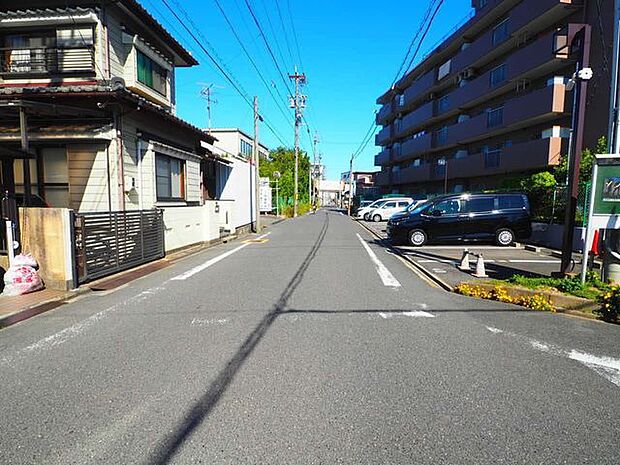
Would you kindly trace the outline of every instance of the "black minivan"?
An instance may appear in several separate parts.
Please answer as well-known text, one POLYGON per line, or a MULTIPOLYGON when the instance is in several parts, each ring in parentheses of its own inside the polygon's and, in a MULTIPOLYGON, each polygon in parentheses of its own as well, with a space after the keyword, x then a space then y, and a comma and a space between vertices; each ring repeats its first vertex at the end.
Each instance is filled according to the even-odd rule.
POLYGON ((413 210, 393 215, 389 220, 387 226, 387 234, 393 242, 409 244, 415 246, 421 246, 429 242, 493 241, 499 245, 508 246, 514 241, 528 238, 531 234, 531 223, 529 202, 526 195, 519 193, 487 193, 483 194, 454 194, 440 196, 419 205, 413 210))

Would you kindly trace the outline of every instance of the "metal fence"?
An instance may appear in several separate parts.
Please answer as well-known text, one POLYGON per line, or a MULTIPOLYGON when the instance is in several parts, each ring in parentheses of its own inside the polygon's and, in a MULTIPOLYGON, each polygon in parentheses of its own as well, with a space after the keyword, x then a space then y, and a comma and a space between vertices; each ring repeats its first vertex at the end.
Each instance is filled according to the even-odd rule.
POLYGON ((140 211, 89 213, 75 214, 75 234, 76 262, 78 282, 81 283, 102 277, 165 257, 163 210, 144 210, 140 211))

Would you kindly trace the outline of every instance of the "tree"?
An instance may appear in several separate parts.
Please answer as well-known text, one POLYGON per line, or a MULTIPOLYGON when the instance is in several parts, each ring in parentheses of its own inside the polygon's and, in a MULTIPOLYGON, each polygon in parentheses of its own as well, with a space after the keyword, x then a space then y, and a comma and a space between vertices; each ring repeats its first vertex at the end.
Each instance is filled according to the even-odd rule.
MULTIPOLYGON (((607 142, 606 137, 603 136, 598 139, 597 144, 594 150, 587 148, 582 151, 582 155, 580 164, 579 183, 591 181, 592 171, 595 155, 600 154, 607 153, 607 142)), ((568 155, 563 155, 558 165, 554 171, 554 175, 559 185, 560 184, 566 184, 568 165, 568 155)))
MULTIPOLYGON (((260 165, 260 176, 269 178, 275 180, 274 172, 278 172, 282 175, 279 181, 279 194, 283 204, 288 205, 294 203, 294 177, 295 155, 294 149, 282 147, 279 147, 271 151, 268 159, 261 160, 260 165)), ((299 200, 300 204, 309 203, 309 195, 308 188, 310 172, 310 161, 309 157, 305 152, 300 150, 299 154, 298 177, 298 184, 299 200)))

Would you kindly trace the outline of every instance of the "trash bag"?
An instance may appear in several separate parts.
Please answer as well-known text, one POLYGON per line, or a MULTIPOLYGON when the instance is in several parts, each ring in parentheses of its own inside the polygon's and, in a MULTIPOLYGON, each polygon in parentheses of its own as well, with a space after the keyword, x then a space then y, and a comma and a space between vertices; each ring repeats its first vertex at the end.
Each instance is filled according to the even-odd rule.
POLYGON ((38 264, 31 254, 20 254, 15 256, 12 264, 14 266, 28 266, 37 269, 39 268, 38 264))
POLYGON ((2 295, 9 296, 15 296, 34 292, 44 288, 43 282, 37 271, 31 266, 25 266, 12 265, 7 271, 4 276, 4 289, 2 295))

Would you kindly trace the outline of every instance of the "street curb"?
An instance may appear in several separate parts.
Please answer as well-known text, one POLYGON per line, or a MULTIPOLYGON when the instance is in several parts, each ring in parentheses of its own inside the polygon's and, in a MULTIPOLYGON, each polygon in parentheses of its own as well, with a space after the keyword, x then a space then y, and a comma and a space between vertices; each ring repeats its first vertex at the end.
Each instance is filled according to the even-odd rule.
POLYGON ((447 292, 453 292, 454 288, 418 264, 413 260, 396 248, 391 245, 388 241, 380 236, 374 231, 361 222, 359 220, 355 222, 360 225, 378 239, 393 253, 403 259, 428 279, 447 292))

